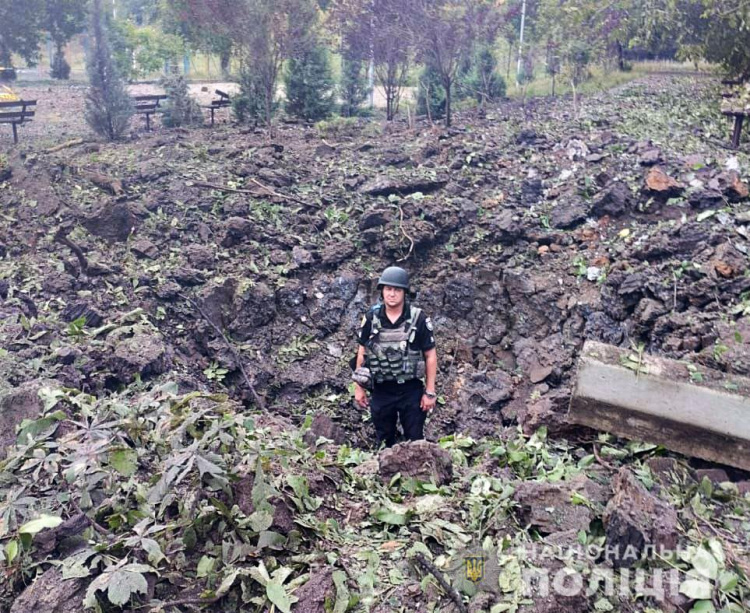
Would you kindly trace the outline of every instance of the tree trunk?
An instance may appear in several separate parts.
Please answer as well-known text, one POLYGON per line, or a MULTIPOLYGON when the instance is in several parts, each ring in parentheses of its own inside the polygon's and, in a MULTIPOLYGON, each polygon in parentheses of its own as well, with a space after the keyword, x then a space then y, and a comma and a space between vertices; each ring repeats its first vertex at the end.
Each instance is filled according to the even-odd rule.
POLYGON ((619 40, 615 42, 616 46, 618 66, 619 71, 624 71, 625 69, 624 52, 622 44, 619 40))
POLYGON ((511 62, 513 53, 513 44, 509 42, 508 61, 507 60, 506 75, 506 83, 509 79, 511 66, 511 62))
POLYGON ((445 123, 446 127, 451 127, 451 91, 452 83, 453 82, 449 81, 444 82, 444 86, 446 97, 445 103, 446 107, 445 112, 445 123))
POLYGON ((220 67, 223 79, 229 77, 229 71, 231 55, 230 50, 223 50, 220 55, 220 67))

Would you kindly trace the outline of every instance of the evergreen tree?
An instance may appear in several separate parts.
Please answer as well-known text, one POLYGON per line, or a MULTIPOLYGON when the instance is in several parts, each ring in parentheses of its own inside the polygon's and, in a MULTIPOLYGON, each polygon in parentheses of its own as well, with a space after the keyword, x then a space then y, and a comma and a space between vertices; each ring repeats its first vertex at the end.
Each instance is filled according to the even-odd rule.
POLYGON ((421 115, 428 115, 432 121, 438 119, 445 117, 446 105, 446 95, 441 74, 439 70, 430 64, 426 64, 420 74, 419 81, 417 103, 417 113, 421 115))
MULTIPOLYGON (((241 123, 251 121, 257 124, 261 120, 266 120, 266 89, 262 79, 254 70, 244 67, 240 74, 240 94, 232 98, 232 109, 237 120, 241 123)), ((274 100, 270 110, 271 115, 275 114, 276 104, 274 100)))
POLYGON ((367 99, 369 92, 367 80, 367 70, 365 62, 359 59, 349 58, 345 55, 342 60, 342 75, 341 82, 339 86, 339 96, 342 102, 340 112, 342 116, 349 117, 355 116, 360 113, 362 103, 367 99))
POLYGON ((179 74, 172 74, 162 78, 160 82, 169 97, 167 103, 162 120, 163 125, 171 127, 203 125, 204 119, 200 106, 189 94, 188 83, 184 76, 179 74))
POLYGON ((468 95, 475 98, 481 104, 498 100, 505 96, 506 88, 505 80, 496 72, 497 64, 496 59, 488 45, 481 45, 475 52, 472 58, 471 68, 466 77, 465 86, 468 95))
POLYGON ((332 114, 334 106, 334 83, 331 73, 327 51, 318 41, 310 41, 297 56, 290 59, 285 76, 286 94, 286 101, 285 110, 290 114, 300 118, 312 121, 322 120, 332 114))
POLYGON ((90 85, 86 96, 85 117, 90 127, 98 134, 112 140, 120 139, 127 129, 133 113, 133 107, 123 82, 112 59, 112 53, 107 34, 105 19, 101 9, 101 0, 93 0, 91 16, 90 33, 92 40, 87 59, 87 68, 90 85))
POLYGON ((46 0, 45 11, 45 26, 55 44, 55 53, 51 68, 51 77, 57 79, 68 79, 70 74, 70 66, 64 56, 64 48, 71 38, 84 30, 86 22, 86 14, 87 0, 46 0))
POLYGON ((0 68, 10 68, 12 64, 12 54, 18 54, 31 65, 35 64, 39 58, 39 45, 42 39, 42 17, 44 13, 44 0, 0 0, 0 68))

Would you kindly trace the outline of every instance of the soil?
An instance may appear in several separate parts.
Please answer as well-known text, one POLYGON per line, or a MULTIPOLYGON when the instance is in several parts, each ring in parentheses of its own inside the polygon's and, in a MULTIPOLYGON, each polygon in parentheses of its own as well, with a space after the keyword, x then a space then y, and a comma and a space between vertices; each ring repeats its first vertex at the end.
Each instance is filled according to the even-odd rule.
MULTIPOLYGON (((21 144, 0 133, 0 276, 0 388, 15 388, 41 378, 97 396, 167 379, 177 382, 180 392, 207 390, 226 393, 251 413, 260 410, 299 426, 308 414, 321 414, 308 444, 321 437, 371 449, 375 431, 349 395, 350 366, 361 316, 376 299, 377 273, 394 262, 409 269, 414 280, 415 302, 431 316, 438 344, 440 404, 426 427, 428 440, 460 436, 506 440, 545 427, 549 435, 589 445, 597 434, 570 426, 565 419, 577 355, 587 338, 624 347, 643 345, 644 351, 749 376, 750 313, 748 155, 725 148, 729 133, 718 111, 718 82, 713 79, 656 75, 583 99, 578 117, 569 99, 534 100, 457 113, 452 129, 419 121, 412 130, 405 122, 311 125, 281 122, 271 132, 222 119, 216 127, 145 131, 136 125, 123 143, 97 142, 82 122, 83 88, 18 86, 23 96, 39 99, 38 117, 20 130, 21 144), (52 152, 50 147, 78 137, 84 141, 52 152)), ((537 492, 525 485, 522 517, 550 532, 559 518, 567 529, 580 529, 604 511, 572 507, 567 488, 544 489, 565 511, 561 518, 532 509, 537 492)), ((610 506, 611 532, 623 541, 649 538, 640 509, 625 513, 610 506)), ((322 591, 331 578, 322 570, 308 589, 309 610, 320 610, 322 591)), ((626 474, 618 482, 621 498, 633 490, 655 509, 659 508, 626 474)), ((273 518, 288 531, 294 524, 292 515, 273 518)), ((567 608, 543 610, 581 610, 577 600, 567 608)), ((748 479, 735 470, 732 481, 748 479)))

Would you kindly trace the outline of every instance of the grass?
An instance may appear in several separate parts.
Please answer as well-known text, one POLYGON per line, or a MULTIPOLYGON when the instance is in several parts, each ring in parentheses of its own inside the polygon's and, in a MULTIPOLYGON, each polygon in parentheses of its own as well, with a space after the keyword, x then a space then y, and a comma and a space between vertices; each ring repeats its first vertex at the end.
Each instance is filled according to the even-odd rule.
MULTIPOLYGON (((591 77, 578 87, 578 94, 589 94, 610 89, 650 74, 669 73, 692 73, 699 72, 710 74, 715 70, 714 66, 704 63, 699 63, 697 72, 693 63, 660 61, 635 62, 629 71, 608 70, 601 66, 595 65, 591 67, 591 77)), ((538 74, 534 80, 527 86, 525 96, 529 97, 548 96, 552 94, 552 78, 546 74, 538 74)), ((571 84, 561 75, 557 76, 555 90, 555 95, 563 95, 572 93, 571 84)), ((507 95, 513 99, 521 99, 524 94, 523 89, 515 86, 512 80, 508 85, 507 95)))

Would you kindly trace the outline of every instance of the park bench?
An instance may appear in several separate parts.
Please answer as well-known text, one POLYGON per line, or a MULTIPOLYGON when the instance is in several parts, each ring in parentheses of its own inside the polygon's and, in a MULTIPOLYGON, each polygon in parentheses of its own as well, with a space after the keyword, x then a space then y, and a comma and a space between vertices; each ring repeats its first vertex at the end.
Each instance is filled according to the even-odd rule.
POLYGON ((168 98, 168 96, 164 94, 154 94, 150 95, 133 96, 132 99, 135 105, 135 113, 145 115, 146 121, 146 127, 147 131, 150 130, 150 116, 156 113, 160 108, 160 103, 168 98))
POLYGON ((228 94, 216 88, 215 92, 220 98, 211 101, 210 105, 205 107, 210 110, 211 120, 211 125, 214 126, 215 115, 215 111, 218 109, 230 107, 232 103, 228 94))
POLYGON ((742 129, 745 117, 750 116, 750 112, 742 109, 726 109, 721 111, 723 115, 734 118, 734 122, 732 136, 731 140, 732 146, 735 149, 739 148, 742 129))
POLYGON ((18 143, 17 125, 30 121, 35 114, 36 100, 13 100, 11 101, 0 101, 0 123, 8 123, 12 125, 14 143, 18 143))

